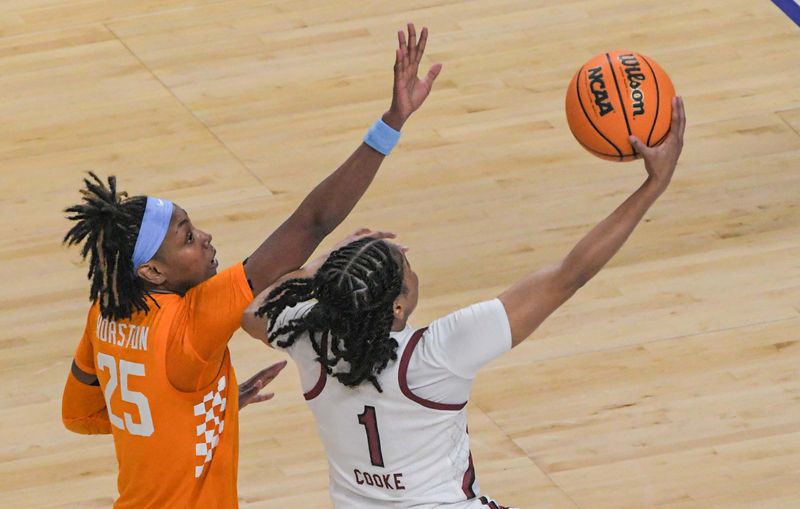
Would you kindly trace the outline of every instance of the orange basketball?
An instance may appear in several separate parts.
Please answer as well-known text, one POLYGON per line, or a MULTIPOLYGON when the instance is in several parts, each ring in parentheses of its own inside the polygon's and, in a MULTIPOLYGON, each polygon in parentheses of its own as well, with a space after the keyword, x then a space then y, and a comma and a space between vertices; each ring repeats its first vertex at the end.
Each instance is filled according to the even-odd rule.
POLYGON ((666 136, 670 126, 672 109, 671 102, 676 93, 669 77, 659 65, 649 57, 630 51, 613 51, 596 55, 580 68, 571 80, 566 97, 566 113, 569 126, 577 141, 587 150, 600 158, 616 161, 631 161, 637 156, 627 137, 633 134, 649 146, 657 146, 666 136))

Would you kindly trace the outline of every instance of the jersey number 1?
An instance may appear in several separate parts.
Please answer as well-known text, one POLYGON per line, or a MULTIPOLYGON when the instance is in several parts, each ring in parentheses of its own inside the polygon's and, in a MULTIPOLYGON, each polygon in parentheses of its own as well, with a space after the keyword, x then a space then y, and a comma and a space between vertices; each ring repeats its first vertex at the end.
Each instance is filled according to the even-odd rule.
POLYGON ((385 467, 382 455, 379 432, 378 430, 375 407, 371 406, 365 406, 363 412, 358 415, 358 422, 364 426, 366 431, 371 462, 373 466, 385 467))
POLYGON ((111 398, 117 386, 117 371, 115 358, 107 354, 97 353, 97 368, 102 369, 107 369, 109 373, 109 378, 104 391, 104 395, 109 416, 111 423, 119 429, 123 430, 127 429, 130 434, 141 436, 150 436, 154 432, 154 428, 148 400, 144 394, 128 389, 128 376, 145 376, 144 365, 123 360, 119 360, 119 378, 122 400, 133 404, 138 407, 141 422, 135 423, 128 412, 123 412, 124 420, 113 413, 111 406, 111 398))

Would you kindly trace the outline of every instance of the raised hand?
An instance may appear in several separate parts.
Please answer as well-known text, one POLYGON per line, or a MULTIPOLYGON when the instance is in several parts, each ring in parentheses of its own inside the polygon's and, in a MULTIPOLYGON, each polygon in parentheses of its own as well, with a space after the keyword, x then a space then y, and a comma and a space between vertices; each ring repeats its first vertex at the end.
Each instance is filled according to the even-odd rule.
POLYGON ((273 380, 274 380, 281 371, 287 364, 286 360, 272 364, 272 365, 260 371, 245 382, 239 385, 239 408, 240 410, 249 404, 266 401, 274 397, 274 393, 270 393, 260 394, 260 391, 273 380))
POLYGON ((430 93, 434 82, 442 68, 442 64, 437 63, 430 68, 425 77, 421 80, 417 76, 420 62, 425 50, 428 33, 427 27, 423 27, 418 41, 414 23, 409 23, 407 26, 408 34, 407 40, 404 31, 398 31, 398 46, 394 68, 394 84, 391 108, 383 117, 384 121, 392 127, 399 130, 412 113, 420 107, 430 93))
POLYGON ((373 231, 368 228, 360 228, 352 234, 348 236, 334 246, 330 252, 332 252, 349 244, 364 237, 371 237, 377 239, 393 239, 397 236, 394 233, 385 231, 373 231))
POLYGON ((672 103, 672 115, 669 133, 663 142, 655 147, 649 147, 634 136, 630 136, 630 141, 634 149, 644 158, 645 166, 650 179, 662 189, 667 187, 672 177, 683 147, 683 140, 686 123, 684 105, 681 97, 674 97, 672 103))

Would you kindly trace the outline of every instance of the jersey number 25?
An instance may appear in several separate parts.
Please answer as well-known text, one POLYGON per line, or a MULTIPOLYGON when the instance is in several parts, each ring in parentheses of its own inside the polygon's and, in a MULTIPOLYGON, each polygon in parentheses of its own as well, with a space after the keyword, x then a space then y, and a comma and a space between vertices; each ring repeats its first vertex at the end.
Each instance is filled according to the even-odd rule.
POLYGON ((98 353, 97 358, 97 368, 108 370, 109 378, 104 391, 104 395, 109 416, 111 423, 120 430, 127 430, 131 435, 150 436, 154 432, 154 428, 148 400, 143 393, 129 390, 128 385, 128 376, 145 376, 145 368, 143 364, 130 362, 125 360, 119 360, 119 382, 122 400, 138 407, 140 422, 135 424, 129 412, 123 412, 124 420, 115 414, 111 407, 111 398, 118 384, 116 359, 108 354, 98 353))

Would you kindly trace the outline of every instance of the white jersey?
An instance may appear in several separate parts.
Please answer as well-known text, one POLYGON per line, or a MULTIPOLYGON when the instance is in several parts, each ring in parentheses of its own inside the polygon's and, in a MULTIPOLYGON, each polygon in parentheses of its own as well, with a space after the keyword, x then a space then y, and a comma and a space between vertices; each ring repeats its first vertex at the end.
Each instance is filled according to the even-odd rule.
MULTIPOLYGON (((346 387, 323 370, 306 334, 286 349, 298 365, 305 397, 313 413, 329 460, 330 493, 336 509, 408 508, 501 509, 500 504, 480 495, 469 446, 466 405, 473 379, 479 368, 511 348, 511 335, 507 315, 501 302, 496 299, 465 308, 433 322, 429 327, 417 330, 410 328, 390 334, 398 342, 397 361, 391 362, 377 378, 383 392, 379 393, 369 381, 356 388, 346 387)), ((309 301, 286 310, 277 320, 279 327, 300 316, 313 306, 316 301, 309 301)), ((276 344, 284 337, 276 337, 272 345, 280 349, 276 344)))

